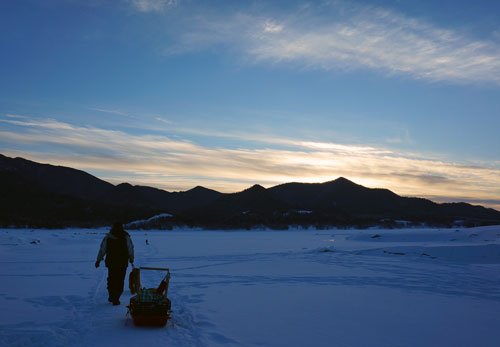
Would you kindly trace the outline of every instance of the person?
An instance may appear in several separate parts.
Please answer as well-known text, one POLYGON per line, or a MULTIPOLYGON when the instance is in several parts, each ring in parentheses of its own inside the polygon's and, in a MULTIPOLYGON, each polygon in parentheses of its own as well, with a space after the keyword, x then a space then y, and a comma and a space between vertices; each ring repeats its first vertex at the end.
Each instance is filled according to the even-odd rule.
POLYGON ((119 305, 120 303, 119 298, 123 292, 125 276, 129 261, 133 267, 134 257, 134 247, 130 236, 123 228, 122 224, 117 222, 113 224, 110 232, 106 234, 101 243, 95 264, 95 268, 99 268, 100 262, 105 258, 105 264, 108 269, 107 286, 109 296, 108 297, 108 301, 115 305, 119 305))

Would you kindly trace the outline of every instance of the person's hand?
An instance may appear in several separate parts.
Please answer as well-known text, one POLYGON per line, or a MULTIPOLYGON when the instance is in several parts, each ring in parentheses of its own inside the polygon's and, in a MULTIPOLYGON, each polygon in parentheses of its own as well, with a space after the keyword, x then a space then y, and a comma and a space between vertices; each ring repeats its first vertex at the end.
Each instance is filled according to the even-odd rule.
POLYGON ((96 261, 95 264, 95 268, 98 268, 100 264, 100 261, 96 261))

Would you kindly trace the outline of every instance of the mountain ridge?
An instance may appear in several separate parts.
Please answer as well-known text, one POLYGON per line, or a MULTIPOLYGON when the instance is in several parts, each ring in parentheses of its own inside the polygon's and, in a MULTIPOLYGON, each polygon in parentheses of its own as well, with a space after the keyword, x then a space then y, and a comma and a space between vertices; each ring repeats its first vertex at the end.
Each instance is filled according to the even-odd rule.
POLYGON ((439 225, 449 225, 458 219, 469 225, 500 224, 500 212, 490 208, 463 203, 447 203, 439 204, 426 199, 413 197, 402 197, 385 188, 367 188, 344 177, 321 183, 308 183, 290 182, 267 188, 257 184, 236 193, 222 193, 199 185, 186 191, 172 192, 152 187, 122 183, 114 185, 83 171, 67 167, 39 163, 22 158, 11 158, 0 154, 0 187, 4 193, 0 203, 0 225, 14 225, 55 226, 108 224, 114 220, 128 221, 147 218, 162 213, 173 213, 172 223, 206 227, 251 227, 255 225, 265 225, 281 227, 292 224, 309 225, 363 225, 376 224, 381 221, 405 219, 415 223, 427 223, 439 225))

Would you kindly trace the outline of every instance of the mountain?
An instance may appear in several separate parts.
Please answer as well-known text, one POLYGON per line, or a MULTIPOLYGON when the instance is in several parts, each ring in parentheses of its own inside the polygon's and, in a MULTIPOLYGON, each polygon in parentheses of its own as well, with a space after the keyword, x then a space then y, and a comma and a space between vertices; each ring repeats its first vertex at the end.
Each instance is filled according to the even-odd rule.
POLYGON ((376 220, 406 220, 414 222, 449 225, 455 221, 461 221, 470 225, 481 224, 496 224, 500 222, 500 212, 493 209, 476 206, 465 203, 452 203, 438 204, 426 199, 411 197, 402 197, 386 189, 364 187, 342 177, 333 181, 315 184, 297 183, 289 183, 269 188, 275 198, 284 201, 297 208, 312 210, 316 214, 315 219, 344 221, 348 224, 361 222, 372 223, 376 220))
POLYGON ((188 209, 204 206, 210 204, 214 202, 219 198, 225 194, 200 186, 196 186, 196 187, 186 191, 176 192, 171 193, 172 197, 170 204, 171 206, 166 209, 174 213, 179 213, 188 209))
POLYGON ((357 184, 345 178, 341 177, 333 181, 322 183, 313 184, 301 183, 289 183, 273 187, 269 189, 274 197, 290 204, 298 208, 303 208, 318 211, 334 211, 354 214, 379 215, 383 215, 387 217, 394 217, 398 215, 414 213, 419 210, 418 214, 432 213, 439 205, 429 200, 416 198, 408 198, 402 197, 387 189, 373 188, 368 188, 357 184))
POLYGON ((257 185, 237 193, 224 194, 210 204, 184 211, 184 222, 190 225, 200 225, 219 228, 247 228, 258 225, 281 229, 293 224, 304 225, 326 226, 330 225, 363 227, 373 225, 383 225, 387 227, 395 227, 401 224, 424 223, 432 225, 449 226, 459 223, 465 225, 500 224, 500 212, 495 210, 463 203, 438 204, 426 199, 402 197, 386 189, 364 187, 345 178, 341 177, 333 181, 322 183, 287 183, 266 189, 257 185))
POLYGON ((273 197, 270 191, 259 185, 255 185, 238 193, 223 194, 216 200, 209 204, 202 206, 192 208, 184 211, 183 215, 188 225, 197 225, 201 224, 206 226, 223 228, 240 227, 250 227, 254 225, 261 224, 269 225, 275 223, 276 215, 286 210, 290 207, 287 203, 273 197))
MULTIPOLYGON (((172 192, 145 186, 136 186, 126 183, 114 185, 82 171, 66 167, 38 163, 20 158, 10 158, 0 154, 0 226, 19 225, 56 227, 69 226, 91 226, 109 224, 117 219, 126 222, 137 220, 147 221, 152 216, 168 213, 173 215, 166 219, 168 228, 177 225, 184 225, 219 228, 249 228, 260 225, 276 228, 285 228, 290 224, 324 226, 332 225, 343 226, 365 226, 374 225, 397 226, 397 220, 445 226, 449 226, 459 220, 466 225, 500 224, 500 211, 463 203, 452 203, 438 204, 426 199, 402 197, 386 189, 367 188, 342 177, 332 181, 321 183, 288 183, 268 188, 256 185, 237 193, 225 194, 199 186, 187 191, 172 192)), ((158 225, 158 219, 154 219, 154 225, 158 225)))
POLYGON ((322 183, 313 184, 301 183, 289 183, 280 185, 270 188, 271 193, 276 198, 301 208, 312 209, 321 209, 323 210, 345 208, 358 212, 365 211, 373 211, 374 207, 378 212, 388 209, 394 208, 397 203, 399 196, 389 190, 383 189, 370 189, 357 184, 345 178, 341 177, 333 181, 322 183))
POLYGON ((0 201, 0 225, 29 225, 40 226, 91 225, 108 224, 115 220, 129 221, 146 218, 163 212, 178 213, 186 207, 193 207, 206 204, 218 198, 222 194, 215 191, 200 187, 184 192, 169 192, 159 189, 143 186, 135 186, 125 183, 114 185, 99 179, 83 171, 61 166, 42 164, 21 158, 10 158, 0 154, 0 187, 2 194, 0 201))
POLYGON ((21 158, 9 158, 0 154, 0 172, 7 174, 12 174, 37 186, 41 189, 54 194, 72 196, 83 199, 90 200, 101 200, 106 198, 114 189, 113 185, 97 178, 83 171, 61 166, 55 166, 47 164, 40 164, 21 158))

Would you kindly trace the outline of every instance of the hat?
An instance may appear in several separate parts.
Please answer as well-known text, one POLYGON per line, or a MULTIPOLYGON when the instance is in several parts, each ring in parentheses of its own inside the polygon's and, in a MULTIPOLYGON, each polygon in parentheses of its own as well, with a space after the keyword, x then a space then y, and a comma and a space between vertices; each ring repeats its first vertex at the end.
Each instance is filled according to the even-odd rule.
POLYGON ((114 222, 111 229, 111 233, 117 235, 123 234, 125 232, 123 228, 123 226, 121 222, 114 222))

